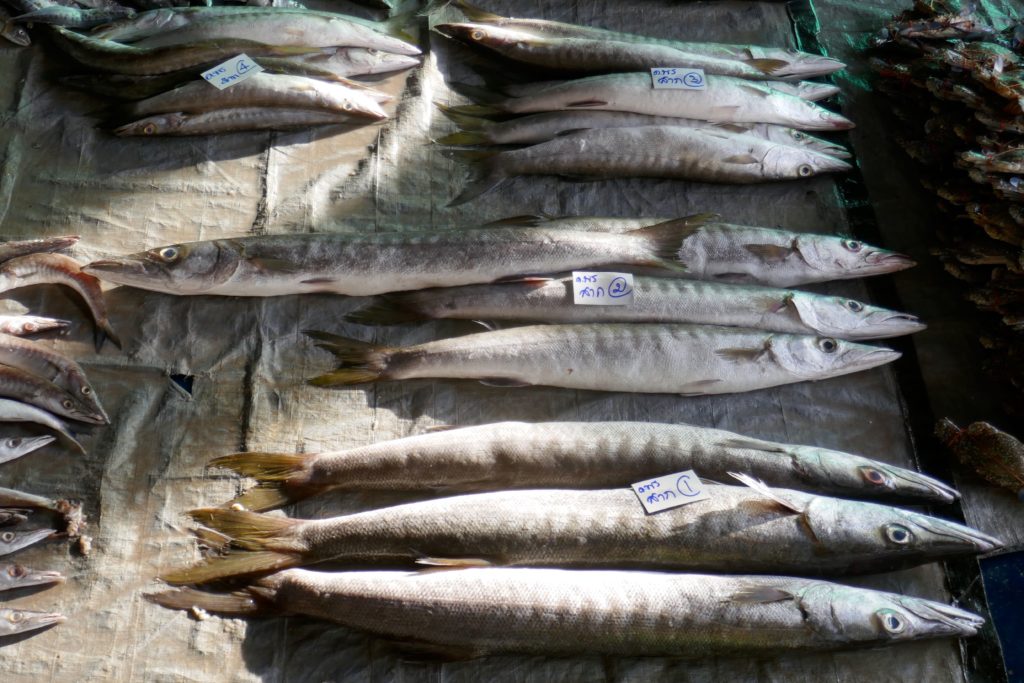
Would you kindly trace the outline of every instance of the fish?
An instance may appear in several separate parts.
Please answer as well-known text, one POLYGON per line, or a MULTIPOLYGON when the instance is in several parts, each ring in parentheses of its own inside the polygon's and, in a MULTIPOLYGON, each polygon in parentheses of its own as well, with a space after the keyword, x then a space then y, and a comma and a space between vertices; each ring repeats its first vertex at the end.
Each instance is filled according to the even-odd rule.
POLYGON ((111 283, 182 295, 271 296, 318 292, 360 296, 412 289, 489 282, 506 278, 614 264, 641 265, 667 271, 677 268, 673 258, 689 228, 677 222, 614 235, 517 227, 365 234, 303 234, 248 237, 169 245, 130 255, 95 261, 85 266, 84 271, 111 283))
POLYGON ((742 472, 776 486, 849 498, 863 498, 889 502, 950 503, 959 496, 956 491, 944 483, 917 472, 861 456, 824 448, 766 441, 728 431, 687 425, 644 422, 506 422, 435 430, 426 433, 333 452, 303 453, 244 452, 215 457, 208 466, 227 469, 256 480, 258 484, 231 502, 257 512, 289 504, 326 491, 442 491, 448 493, 510 489, 553 488, 595 489, 622 486, 670 472, 692 469, 710 481, 731 482, 728 472, 742 472))
POLYGON ((385 295, 377 302, 346 315, 345 320, 365 324, 395 324, 431 319, 463 319, 481 321, 528 321, 554 323, 644 322, 712 324, 796 334, 813 334, 851 340, 879 339, 919 332, 927 327, 915 317, 846 298, 783 289, 638 276, 632 279, 630 304, 621 306, 583 306, 574 304, 573 277, 430 289, 385 295))
MULTIPOLYGON (((202 508, 188 513, 195 522, 229 538, 232 550, 193 566, 162 574, 161 579, 172 584, 199 584, 235 576, 331 562, 350 566, 376 563, 458 567, 483 566, 534 566, 629 568, 737 573, 827 576, 892 570, 952 557, 983 554, 1004 546, 998 539, 959 524, 875 503, 857 502, 768 487, 752 481, 757 488, 711 485, 703 487, 709 498, 649 516, 634 491, 627 489, 584 491, 552 489, 480 493, 411 503, 327 519, 303 520, 221 508, 202 508)), ((679 495, 668 488, 643 496, 679 495)))
POLYGON ((848 158, 852 155, 842 146, 810 135, 792 128, 770 124, 721 124, 697 120, 607 111, 546 112, 497 121, 456 113, 446 106, 438 105, 442 112, 462 129, 437 140, 442 145, 528 145, 546 141, 572 131, 585 129, 648 126, 678 126, 690 128, 720 128, 732 133, 757 137, 774 143, 807 148, 820 153, 839 158, 848 158))
POLYGON ((769 123, 805 130, 832 131, 854 128, 851 121, 812 102, 752 81, 725 76, 707 76, 705 89, 696 98, 692 91, 673 89, 653 89, 649 71, 591 76, 572 80, 515 86, 516 96, 492 96, 487 103, 452 107, 454 111, 471 115, 526 114, 549 111, 598 110, 618 111, 728 123, 769 123))
POLYGON ((5 607, 0 607, 0 637, 15 635, 53 626, 64 622, 68 619, 61 614, 5 607))
POLYGON ((7 261, 16 257, 37 253, 60 251, 71 247, 79 241, 80 237, 76 235, 63 236, 24 240, 0 240, 0 262, 7 261))
POLYGON ((936 435, 949 451, 953 453, 961 463, 971 468, 989 483, 1008 489, 1024 501, 1024 443, 1012 435, 999 429, 987 422, 974 422, 962 429, 946 417, 936 424, 936 435))
POLYGON ((289 57, 288 60, 307 64, 328 70, 342 77, 350 77, 391 73, 408 69, 418 66, 421 60, 417 56, 392 53, 369 48, 332 47, 322 49, 318 52, 289 57))
POLYGON ((168 91, 136 102, 125 107, 125 114, 137 117, 174 112, 199 113, 228 108, 275 107, 329 111, 357 118, 361 117, 376 121, 389 118, 378 102, 390 100, 390 96, 351 82, 344 85, 301 76, 265 73, 258 73, 228 88, 222 89, 212 88, 207 82, 197 79, 168 91))
POLYGON ((141 48, 155 48, 227 39, 244 40, 271 45, 311 47, 353 47, 374 49, 404 55, 420 55, 419 47, 388 34, 400 32, 409 17, 400 15, 386 22, 373 22, 334 12, 299 9, 248 7, 172 8, 140 13, 132 19, 123 20, 94 32, 95 37, 109 40, 128 41, 141 48))
POLYGON ((22 401, 59 416, 93 424, 107 424, 108 420, 105 414, 93 409, 94 397, 71 393, 48 380, 16 367, 0 364, 0 396, 22 401))
POLYGON ((172 609, 201 608, 233 617, 288 613, 320 618, 453 658, 469 658, 501 653, 560 655, 587 653, 605 655, 699 657, 730 655, 748 658, 790 652, 876 646, 926 638, 974 635, 985 620, 969 612, 942 603, 812 579, 602 570, 591 571, 537 568, 468 568, 457 571, 423 572, 381 571, 318 572, 293 568, 258 579, 242 590, 231 594, 212 594, 188 588, 147 595, 148 600, 172 609))
POLYGON ((677 219, 652 218, 644 219, 633 218, 520 216, 500 221, 499 225, 542 226, 560 230, 593 230, 617 232, 637 229, 638 225, 665 224, 676 221, 691 227, 676 255, 685 267, 672 272, 671 276, 715 282, 783 287, 893 273, 917 265, 909 257, 846 236, 815 234, 725 223, 718 214, 703 213, 677 219))
POLYGON ((4 591, 29 587, 65 583, 65 578, 60 572, 31 569, 18 564, 9 563, 0 565, 0 591, 4 591))
POLYGON ((14 460, 37 450, 55 441, 56 437, 45 435, 47 436, 25 437, 0 437, 0 464, 14 460))
POLYGON ((84 453, 84 448, 62 421, 45 410, 32 405, 5 398, 0 398, 0 422, 30 422, 40 424, 56 431, 60 437, 77 451, 84 453))
MULTIPOLYGON (((803 52, 789 48, 706 42, 692 42, 668 40, 634 34, 547 20, 505 17, 482 10, 462 0, 452 3, 472 22, 505 29, 523 31, 539 37, 616 42, 629 42, 643 45, 668 47, 687 53, 695 53, 718 59, 738 61, 772 66, 772 78, 801 79, 827 75, 845 68, 845 64, 838 60, 822 55, 803 52)), ((644 69, 661 64, 649 63, 644 65, 644 69)))
POLYGON ((780 145, 748 136, 701 128, 682 128, 674 126, 643 126, 645 127, 594 129, 570 132, 551 140, 521 149, 501 151, 452 150, 448 156, 473 164, 473 174, 465 188, 448 206, 457 206, 490 192, 510 178, 520 175, 550 175, 589 180, 629 177, 652 177, 716 183, 746 184, 807 178, 823 173, 848 171, 853 167, 845 161, 807 149, 780 145))
POLYGON ((96 349, 98 352, 107 338, 117 347, 121 349, 121 342, 110 323, 104 298, 99 282, 95 277, 83 271, 80 265, 72 258, 59 254, 48 254, 38 253, 11 259, 0 264, 0 292, 16 288, 40 284, 58 284, 73 289, 81 298, 89 310, 96 326, 95 339, 96 349))
POLYGON ((52 529, 38 529, 22 531, 7 529, 0 532, 0 556, 8 555, 35 544, 41 541, 55 536, 56 532, 52 529))
POLYGON ((194 114, 179 112, 153 115, 117 127, 113 132, 119 136, 153 136, 157 135, 178 136, 206 135, 245 131, 262 131, 267 130, 286 131, 324 125, 343 125, 352 127, 366 125, 370 120, 332 111, 263 107, 246 107, 242 108, 228 108, 194 114))
POLYGON ((62 516, 65 527, 64 532, 71 538, 78 538, 87 525, 86 519, 79 504, 65 499, 53 499, 8 488, 0 488, 0 507, 7 507, 39 509, 55 513, 62 516))
POLYGON ((55 5, 24 13, 12 18, 12 22, 45 25, 56 25, 68 28, 91 28, 109 23, 116 20, 133 17, 136 13, 134 9, 126 7, 95 8, 87 9, 55 5))
POLYGON ((0 335, 0 363, 21 369, 53 383, 75 397, 91 411, 91 415, 102 420, 101 424, 108 424, 109 420, 83 370, 78 363, 39 344, 9 335, 0 335))
POLYGON ((0 332, 11 335, 24 336, 54 330, 64 330, 70 326, 70 321, 45 317, 28 315, 0 315, 0 332))
POLYGON ((142 48, 87 36, 58 26, 49 26, 58 47, 79 63, 95 70, 132 75, 158 75, 190 69, 200 70, 215 66, 242 53, 254 59, 265 57, 282 57, 307 54, 318 52, 317 48, 270 45, 248 40, 227 40, 200 42, 185 45, 156 48, 142 48))
POLYGON ((893 361, 902 355, 894 350, 824 337, 785 334, 708 325, 603 323, 571 325, 538 325, 478 333, 405 347, 389 348, 308 329, 305 333, 334 355, 340 364, 339 368, 309 380, 313 386, 334 387, 383 381, 425 378, 475 379, 489 385, 506 387, 537 385, 589 390, 679 394, 687 396, 743 392, 802 381, 814 381, 870 369, 893 361))

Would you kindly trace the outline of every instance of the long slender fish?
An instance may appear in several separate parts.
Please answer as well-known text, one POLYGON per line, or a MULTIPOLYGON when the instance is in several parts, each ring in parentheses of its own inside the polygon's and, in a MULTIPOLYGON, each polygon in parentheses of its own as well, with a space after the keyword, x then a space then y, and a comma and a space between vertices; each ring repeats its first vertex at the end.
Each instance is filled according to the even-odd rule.
POLYGON ((0 637, 24 633, 52 626, 65 622, 67 618, 61 614, 3 607, 0 611, 0 637))
POLYGON ((173 584, 197 584, 228 577, 332 561, 348 565, 383 562, 462 567, 487 565, 634 568, 741 573, 776 573, 788 575, 839 575, 890 570, 953 557, 987 553, 1004 545, 996 539, 966 526, 888 506, 830 498, 754 484, 758 489, 712 485, 704 489, 711 498, 649 516, 631 489, 591 491, 551 490, 481 493, 407 504, 329 519, 299 520, 220 508, 197 509, 189 514, 196 522, 229 538, 234 549, 189 568, 165 573, 161 578, 173 584))
POLYGON ((0 463, 8 462, 21 457, 41 448, 56 440, 56 437, 50 436, 38 436, 36 437, 0 437, 0 463))
POLYGON ((131 255, 92 262, 83 270, 114 283, 181 295, 273 296, 317 292, 328 292, 356 296, 436 286, 451 286, 493 281, 505 278, 614 264, 641 265, 668 271, 677 267, 673 259, 689 226, 678 222, 616 235, 526 228, 501 228, 369 234, 305 234, 236 238, 166 246, 131 255))
POLYGON ((101 405, 81 366, 73 360, 51 350, 40 344, 9 335, 0 334, 0 363, 19 368, 51 382, 76 397, 90 409, 92 414, 102 417, 104 423, 110 423, 101 405))
POLYGON ((47 585, 64 582, 65 578, 60 572, 31 569, 17 564, 0 564, 0 592, 10 590, 42 585, 47 585))
POLYGON ((83 9, 56 5, 25 13, 12 18, 13 22, 43 25, 56 25, 71 28, 91 28, 135 15, 135 10, 128 7, 83 9))
POLYGON ((312 385, 330 387, 380 381, 422 378, 472 378, 497 387, 539 385, 591 390, 698 395, 743 392, 801 381, 814 381, 868 369, 896 360, 901 354, 893 350, 823 337, 792 335, 706 325, 664 324, 585 324, 532 326, 480 333, 400 348, 383 347, 318 332, 306 332, 340 360, 340 368, 310 380, 312 385))
POLYGON ((228 108, 194 114, 179 112, 153 115, 118 127, 113 132, 119 136, 149 136, 160 135, 177 136, 206 135, 245 131, 258 131, 273 130, 284 131, 313 126, 330 125, 363 126, 369 123, 369 119, 331 111, 265 107, 247 107, 243 108, 228 108))
POLYGON ((845 161, 804 148, 793 147, 719 129, 666 126, 644 126, 629 128, 589 129, 571 132, 551 140, 521 149, 501 151, 453 150, 449 155, 472 163, 477 167, 472 181, 448 206, 459 205, 490 191, 510 178, 520 175, 554 175, 580 179, 601 179, 631 177, 669 178, 703 182, 744 184, 808 178, 822 173, 846 171, 853 168, 845 161))
POLYGON ((483 321, 529 321, 559 323, 636 322, 694 323, 741 327, 794 334, 814 334, 852 340, 878 339, 913 333, 926 328, 916 317, 841 297, 820 295, 793 290, 637 276, 633 280, 630 304, 620 306, 589 306, 574 304, 572 276, 560 278, 430 289, 386 295, 373 304, 347 315, 346 320, 367 324, 392 324, 431 319, 463 319, 483 321))
POLYGON ((104 413, 95 409, 93 397, 79 394, 73 394, 48 380, 16 367, 0 364, 0 396, 22 401, 59 416, 94 424, 105 424, 109 421, 104 413))
POLYGON ((40 424, 54 430, 67 442, 77 450, 84 453, 84 448, 77 440, 62 421, 48 412, 35 406, 9 399, 0 398, 0 422, 30 422, 40 424))
POLYGON ((302 109, 323 110, 376 120, 387 119, 387 114, 377 102, 391 98, 387 95, 350 82, 353 87, 302 76, 266 73, 259 73, 225 90, 212 89, 205 81, 197 79, 166 92, 138 101, 126 107, 127 112, 136 117, 173 112, 201 113, 226 108, 257 107, 288 107, 302 109))
POLYGON ((40 284, 58 284, 73 289, 82 299, 92 315, 96 328, 95 343, 98 351, 102 346, 104 339, 110 339, 117 347, 121 348, 121 342, 110 324, 103 294, 98 279, 84 271, 74 259, 60 254, 44 254, 40 253, 15 258, 0 264, 0 292, 15 288, 40 284))
POLYGON ((513 30, 525 31, 539 37, 550 38, 583 39, 620 43, 627 42, 651 46, 666 46, 685 53, 698 53, 713 58, 757 63, 766 60, 785 63, 785 67, 776 65, 772 73, 773 78, 801 79, 830 74, 845 67, 843 63, 832 58, 787 48, 705 42, 690 42, 660 39, 646 36, 554 21, 506 17, 488 12, 473 6, 463 0, 456 0, 453 4, 472 22, 513 30))
POLYGON ((850 158, 850 153, 842 146, 810 135, 792 128, 770 124, 742 124, 712 123, 698 120, 607 111, 544 112, 502 121, 495 121, 454 112, 448 107, 438 105, 442 112, 462 129, 437 140, 444 145, 526 145, 547 141, 568 132, 581 129, 650 126, 678 126, 690 128, 720 128, 732 133, 752 136, 776 143, 799 147, 841 158, 850 158))
POLYGON ((498 221, 499 225, 533 225, 562 230, 630 231, 645 225, 683 223, 690 228, 677 255, 686 268, 670 273, 676 277, 728 283, 755 284, 776 287, 789 287, 832 280, 856 278, 895 272, 916 265, 909 257, 847 237, 806 233, 725 223, 715 214, 700 214, 672 221, 659 218, 640 219, 632 218, 574 217, 559 218, 522 216, 498 221))
POLYGON ((338 46, 367 48, 405 55, 417 55, 421 52, 416 46, 387 34, 395 31, 404 17, 391 22, 373 22, 337 13, 298 9, 246 7, 188 8, 172 8, 140 13, 136 17, 115 23, 94 33, 99 38, 124 41, 131 40, 135 46, 145 48, 165 47, 212 40, 235 39, 246 40, 272 45, 326 47, 338 46))
POLYGON ((70 321, 30 315, 0 315, 0 332, 11 335, 22 336, 53 330, 63 330, 70 326, 70 321))
POLYGON ((80 240, 79 236, 73 235, 25 240, 3 240, 0 244, 0 262, 6 261, 16 257, 37 253, 61 251, 74 245, 80 240))
POLYGON ((418 57, 387 52, 369 48, 332 47, 322 48, 319 52, 289 57, 288 60, 307 64, 331 71, 340 77, 350 77, 390 73, 416 67, 421 62, 418 57))
POLYGON ((7 529, 0 532, 0 556, 12 554, 24 548, 28 547, 48 538, 55 536, 56 532, 52 529, 39 529, 23 531, 7 529))
MULTIPOLYGON (((747 81, 748 84, 772 91, 788 95, 812 102, 828 98, 840 92, 839 88, 831 84, 808 81, 787 82, 779 81, 747 81)), ((520 84, 506 84, 496 89, 503 94, 515 97, 531 95, 563 84, 567 81, 544 81, 539 82, 520 84)), ((455 84, 457 90, 461 88, 467 90, 467 94, 472 100, 476 94, 485 101, 494 96, 490 91, 460 84, 455 84)))
POLYGON ((937 602, 810 579, 748 576, 722 576, 630 571, 593 571, 511 568, 473 568, 456 571, 410 573, 391 571, 321 573, 292 568, 260 579, 239 593, 220 595, 185 589, 148 596, 153 602, 181 610, 197 607, 224 614, 254 616, 271 611, 317 617, 402 642, 412 642, 464 658, 496 653, 654 655, 701 657, 724 655, 753 657, 791 652, 886 645, 902 641, 975 634, 985 620, 966 611, 937 602))
POLYGON ((517 96, 497 97, 484 104, 452 107, 456 112, 474 115, 499 113, 526 114, 549 111, 604 110, 732 123, 771 123, 804 130, 834 131, 852 128, 853 122, 814 103, 756 82, 725 76, 707 76, 705 90, 697 97, 685 90, 652 88, 650 72, 598 75, 567 81, 549 82, 517 87, 517 96))

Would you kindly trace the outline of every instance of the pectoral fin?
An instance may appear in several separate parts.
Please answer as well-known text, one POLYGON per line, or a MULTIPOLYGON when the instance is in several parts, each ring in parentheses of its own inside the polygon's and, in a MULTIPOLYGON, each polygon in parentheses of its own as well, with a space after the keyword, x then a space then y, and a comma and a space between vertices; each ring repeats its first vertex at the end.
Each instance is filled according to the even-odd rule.
POLYGON ((493 563, 481 558, 451 558, 429 557, 424 557, 416 559, 416 564, 438 568, 449 568, 453 569, 464 568, 484 568, 494 566, 493 563))
POLYGON ((793 248, 769 244, 744 244, 744 249, 767 262, 779 262, 783 261, 794 253, 793 248))
POLYGON ((734 155, 723 159, 723 163, 729 163, 745 165, 755 164, 759 164, 760 162, 757 158, 750 154, 745 154, 743 155, 734 155))
POLYGON ((605 106, 608 105, 608 102, 594 99, 596 100, 587 100, 568 103, 565 106, 569 108, 585 108, 605 106))
POLYGON ((783 589, 772 586, 751 584, 738 589, 729 599, 736 602, 751 603, 756 603, 760 604, 785 601, 796 599, 795 595, 783 589))

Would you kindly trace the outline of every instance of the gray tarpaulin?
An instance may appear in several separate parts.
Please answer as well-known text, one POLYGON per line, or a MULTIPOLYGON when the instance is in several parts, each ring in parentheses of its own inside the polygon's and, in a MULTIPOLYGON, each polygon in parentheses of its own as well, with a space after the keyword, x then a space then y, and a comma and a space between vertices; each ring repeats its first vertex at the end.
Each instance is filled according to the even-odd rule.
MULTIPOLYGON (((406 662, 390 645, 342 628, 302 618, 202 621, 146 603, 140 594, 159 588, 157 572, 199 558, 182 513, 197 506, 221 504, 243 486, 236 478, 203 469, 209 457, 237 450, 314 451, 360 445, 421 432, 435 424, 473 425, 501 420, 641 420, 694 423, 781 441, 823 445, 911 467, 914 460, 900 396, 891 368, 742 395, 695 398, 597 393, 547 388, 500 389, 467 382, 419 381, 331 391, 308 387, 302 380, 332 365, 328 355, 313 348, 299 330, 317 328, 390 344, 412 343, 472 331, 473 325, 447 322, 377 330, 341 322, 341 316, 365 301, 322 295, 258 300, 174 297, 122 288, 107 292, 114 325, 125 341, 125 349, 92 350, 90 325, 64 290, 36 287, 13 295, 34 311, 72 319, 76 324, 65 338, 45 342, 83 362, 113 422, 84 436, 88 455, 72 455, 54 447, 0 468, 0 482, 29 491, 82 499, 92 520, 93 553, 83 558, 56 541, 21 554, 24 564, 66 571, 68 584, 16 600, 26 608, 61 610, 70 620, 62 626, 0 648, 4 681, 323 681, 327 680, 490 681, 632 680, 955 681, 964 679, 956 641, 929 641, 885 649, 765 660, 688 662, 632 659, 505 657, 458 663, 406 662), (179 388, 171 375, 192 378, 192 395, 179 388)), ((64 68, 46 46, 0 49, 3 112, 0 211, 3 234, 22 235, 78 233, 84 236, 74 255, 82 260, 175 242, 267 233, 325 231, 364 232, 466 225, 526 213, 655 216, 717 211, 733 222, 835 233, 848 230, 835 185, 831 178, 753 187, 708 186, 671 181, 628 180, 582 183, 546 178, 518 179, 455 210, 444 206, 461 189, 466 167, 442 156, 429 142, 451 129, 432 103, 460 101, 444 85, 445 53, 431 52, 424 69, 388 80, 393 92, 406 88, 393 122, 341 135, 331 128, 288 134, 238 134, 214 138, 118 139, 96 128, 104 102, 68 91, 52 80, 64 68)), ((502 13, 579 22, 658 36, 781 45, 794 42, 783 3, 681 3, 665 0, 560 3, 492 0, 486 8, 502 13)), ((940 565, 855 579, 850 582, 949 602, 940 565)), ((394 495, 337 495, 305 501, 291 513, 305 518, 374 507, 408 499, 394 495)), ((867 299, 862 282, 822 285, 818 290, 867 299)))

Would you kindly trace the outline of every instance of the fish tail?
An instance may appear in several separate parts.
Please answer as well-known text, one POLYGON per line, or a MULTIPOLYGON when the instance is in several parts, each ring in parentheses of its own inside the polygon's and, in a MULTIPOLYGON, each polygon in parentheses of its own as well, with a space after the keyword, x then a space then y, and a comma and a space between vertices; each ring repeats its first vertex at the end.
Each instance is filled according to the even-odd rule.
POLYGON ((173 570, 161 575, 160 579, 173 585, 199 584, 232 577, 266 573, 301 565, 302 559, 298 554, 284 553, 273 551, 259 551, 247 552, 229 551, 227 555, 217 556, 192 566, 173 570))
POLYGON ((301 551, 301 545, 289 537, 301 521, 292 519, 267 515, 250 511, 221 508, 202 508, 193 510, 188 513, 193 520, 230 538, 233 545, 249 551, 259 551, 272 550, 276 552, 284 550, 286 554, 295 554, 301 551))
POLYGON ((296 492, 290 488, 286 491, 283 482, 273 481, 269 482, 262 482, 231 501, 230 504, 238 504, 250 510, 262 512, 282 507, 306 497, 311 494, 296 492))
POLYGON ((444 145, 467 146, 488 144, 489 142, 485 137, 483 133, 475 131, 458 131, 440 138, 438 142, 444 145))
POLYGON ((305 482, 307 456, 295 454, 261 453, 245 452, 218 457, 210 461, 209 465, 232 470, 242 475, 257 479, 260 483, 231 501, 249 510, 263 511, 278 508, 306 497, 310 494, 302 493, 301 485, 305 482))
POLYGON ((465 131, 474 131, 481 130, 488 121, 487 119, 459 112, 456 107, 452 107, 435 102, 435 106, 441 111, 444 116, 453 122, 465 131))
POLYGON ((107 320, 97 321, 94 331, 94 343, 97 353, 101 350, 103 345, 106 340, 110 340, 119 350, 123 348, 121 341, 107 320))
POLYGON ((467 104, 447 108, 451 114, 462 115, 479 118, 484 118, 502 115, 504 113, 499 107, 488 104, 467 104))
POLYGON ((446 156, 474 165, 478 168, 470 177, 468 182, 460 194, 450 201, 447 206, 458 206, 493 190, 505 180, 506 176, 500 172, 493 162, 499 152, 495 150, 466 150, 453 149, 445 151, 446 156))
POLYGON ((643 238, 647 241, 650 249, 651 256, 650 260, 643 264, 675 271, 685 270, 685 265, 679 261, 679 253, 684 241, 698 230, 707 219, 702 217, 697 217, 672 220, 632 231, 627 234, 643 238))
POLYGON ((146 600, 170 609, 187 610, 200 609, 228 616, 259 616, 279 613, 266 599, 257 592, 246 590, 229 593, 214 593, 188 588, 175 589, 142 595, 146 600))
POLYGON ((349 322, 367 325, 394 325, 431 319, 417 310, 414 305, 410 305, 412 297, 403 296, 399 294, 382 297, 372 304, 347 314, 344 319, 349 322))
POLYGON ((393 349, 314 330, 304 330, 305 334, 318 342, 317 346, 334 353, 341 365, 337 370, 311 379, 309 385, 326 387, 343 386, 377 381, 384 378, 393 349))

